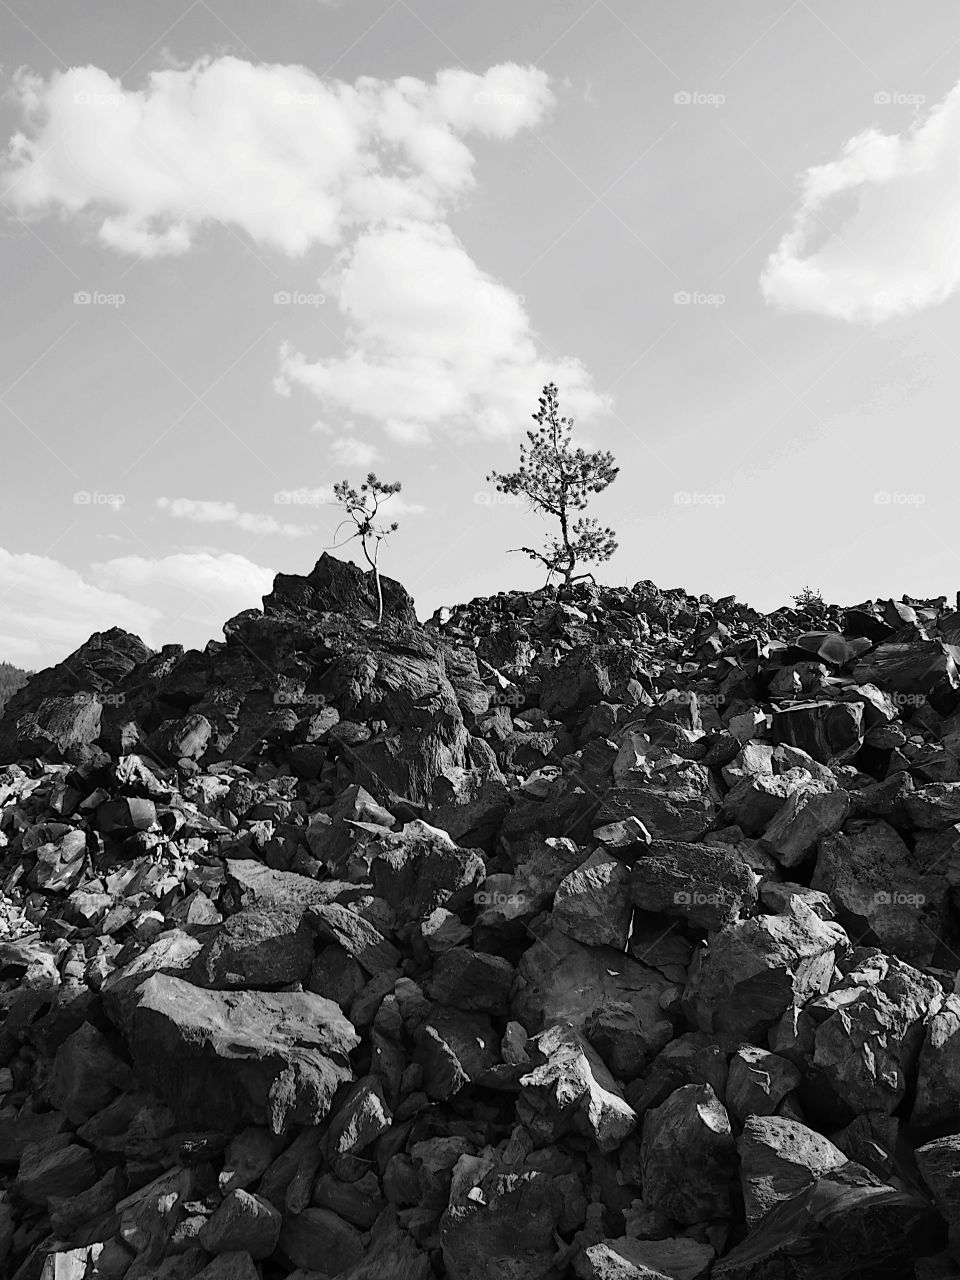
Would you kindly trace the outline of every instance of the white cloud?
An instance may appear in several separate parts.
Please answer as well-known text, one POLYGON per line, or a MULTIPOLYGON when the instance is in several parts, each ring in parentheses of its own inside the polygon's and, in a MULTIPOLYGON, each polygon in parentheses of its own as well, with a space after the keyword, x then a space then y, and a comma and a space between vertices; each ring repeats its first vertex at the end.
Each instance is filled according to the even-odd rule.
POLYGON ((155 559, 138 556, 121 557, 91 565, 94 578, 105 588, 134 591, 146 588, 170 587, 202 598, 211 592, 221 596, 241 595, 254 596, 270 590, 275 570, 263 567, 238 554, 201 552, 190 554, 177 554, 155 559))
POLYGON ((439 427, 496 436, 514 432, 528 421, 544 383, 558 382, 565 411, 576 416, 601 410, 608 402, 594 390, 584 366, 574 358, 548 359, 541 356, 520 297, 479 269, 446 224, 410 222, 363 232, 322 284, 336 298, 349 321, 349 354, 312 363, 303 354, 284 347, 277 387, 282 394, 298 383, 313 392, 327 408, 375 420, 400 440, 422 440, 439 427))
MULTIPOLYGON (((284 504, 309 507, 338 507, 338 501, 331 486, 303 487, 293 490, 281 490, 275 496, 275 501, 284 504)), ((388 499, 382 509, 385 515, 389 512, 391 516, 422 514, 427 509, 420 504, 410 502, 399 494, 395 494, 388 499)))
MULTIPOLYGON (((283 394, 299 383, 321 398, 329 414, 315 429, 339 437, 344 415, 380 425, 400 441, 424 442, 440 427, 500 437, 527 423, 545 382, 559 383, 565 411, 581 417, 606 406, 578 359, 542 357, 521 297, 481 270, 442 219, 474 183, 474 156, 465 138, 508 139, 541 121, 554 101, 547 74, 534 67, 500 63, 480 75, 454 68, 439 71, 432 83, 407 75, 389 82, 361 76, 353 84, 318 77, 303 67, 251 64, 235 57, 203 58, 189 68, 154 70, 142 89, 126 91, 102 69, 88 66, 53 74, 48 80, 22 75, 14 81, 25 122, 6 152, 7 199, 22 216, 58 211, 91 227, 115 250, 151 256, 186 252, 204 227, 220 223, 244 232, 258 243, 298 257, 313 246, 344 246, 336 267, 321 281, 348 319, 348 354, 312 363, 309 355, 284 346, 276 386, 283 394)), ((348 465, 358 465, 371 448, 341 439, 337 447, 348 465)), ((237 512, 184 518, 267 520, 237 512)))
POLYGON ((108 586, 91 584, 76 571, 49 557, 8 552, 0 548, 0 606, 3 612, 3 634, 0 638, 0 658, 28 668, 39 669, 59 662, 88 639, 92 633, 116 626, 135 633, 154 648, 159 641, 161 612, 151 601, 134 601, 108 586))
POLYGON ((313 535, 314 527, 281 522, 270 516, 240 511, 233 502, 161 497, 154 503, 159 510, 167 511, 173 518, 186 519, 201 523, 225 523, 233 525, 244 531, 261 535, 274 534, 296 538, 313 535))
POLYGON ((369 467, 380 455, 379 450, 373 445, 366 441, 345 437, 337 440, 332 443, 329 450, 329 456, 333 461, 342 463, 346 466, 361 467, 369 467))
POLYGON ((802 179, 802 204, 791 227, 768 262, 760 282, 765 299, 789 310, 813 312, 850 321, 878 322, 938 304, 955 292, 960 284, 960 84, 927 117, 902 134, 886 135, 873 128, 848 140, 836 161, 809 169, 802 179))
POLYGON ((156 559, 137 556, 126 556, 91 565, 91 577, 104 590, 124 594, 133 602, 148 602, 162 614, 162 625, 156 626, 165 641, 200 647, 210 638, 222 638, 222 623, 245 608, 261 608, 261 597, 271 590, 275 570, 259 565, 239 554, 196 551, 175 553, 156 559))
POLYGON ((479 75, 459 70, 440 71, 432 85, 409 75, 389 82, 363 76, 353 84, 320 78, 301 66, 252 64, 236 57, 202 58, 188 68, 154 70, 141 90, 125 90, 120 81, 95 66, 76 67, 44 79, 21 73, 14 83, 26 127, 11 139, 3 164, 8 200, 21 215, 55 211, 88 220, 103 241, 121 252, 147 256, 184 253, 202 228, 219 222, 241 229, 259 243, 296 256, 315 244, 336 245, 346 228, 394 217, 432 218, 473 184, 473 154, 461 138, 469 134, 505 139, 541 119, 553 101, 544 71, 505 63, 479 75))

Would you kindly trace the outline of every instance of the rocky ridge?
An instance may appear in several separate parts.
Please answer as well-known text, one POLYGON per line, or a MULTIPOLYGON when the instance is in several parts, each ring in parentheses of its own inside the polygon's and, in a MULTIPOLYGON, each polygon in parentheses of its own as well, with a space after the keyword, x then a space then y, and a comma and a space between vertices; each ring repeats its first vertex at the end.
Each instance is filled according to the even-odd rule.
POLYGON ((306 578, 279 574, 261 609, 241 612, 201 654, 105 631, 14 694, 0 722, 0 1264, 15 1280, 101 1278, 504 1280, 769 1280, 960 1276, 960 616, 941 599, 868 601, 847 609, 812 605, 764 616, 740 604, 653 586, 508 593, 439 612, 422 627, 402 585, 384 578, 385 616, 378 628, 371 577, 326 555, 306 578))

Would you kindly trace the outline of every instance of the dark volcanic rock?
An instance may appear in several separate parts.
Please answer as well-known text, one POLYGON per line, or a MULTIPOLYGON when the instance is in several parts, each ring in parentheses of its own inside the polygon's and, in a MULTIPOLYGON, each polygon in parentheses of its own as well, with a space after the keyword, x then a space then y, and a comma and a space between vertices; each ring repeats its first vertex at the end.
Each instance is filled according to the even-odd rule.
POLYGON ((338 1085, 351 1078, 349 1054, 359 1041, 353 1027, 333 1003, 310 993, 216 992, 203 990, 174 977, 154 976, 141 989, 126 1032, 137 1067, 185 1125, 216 1124, 227 1130, 243 1123, 262 1124, 279 1134, 294 1124, 316 1124, 325 1116, 338 1085))
POLYGON ((734 921, 757 901, 756 876, 742 859, 715 846, 657 840, 644 849, 634 865, 630 878, 630 894, 634 904, 645 910, 681 917, 704 929, 715 930, 734 921))
POLYGON ((960 617, 940 599, 867 601, 845 610, 813 600, 763 616, 736 601, 637 584, 510 592, 440 611, 422 627, 400 583, 384 578, 384 619, 377 625, 374 577, 324 555, 308 576, 279 575, 262 608, 239 613, 201 653, 170 644, 156 654, 122 631, 105 632, 17 692, 0 726, 0 1100, 0 1273, 26 1280, 94 1273, 110 1280, 384 1280, 567 1280, 705 1280, 709 1278, 938 1280, 957 1273, 960 1094, 960 680, 960 617))

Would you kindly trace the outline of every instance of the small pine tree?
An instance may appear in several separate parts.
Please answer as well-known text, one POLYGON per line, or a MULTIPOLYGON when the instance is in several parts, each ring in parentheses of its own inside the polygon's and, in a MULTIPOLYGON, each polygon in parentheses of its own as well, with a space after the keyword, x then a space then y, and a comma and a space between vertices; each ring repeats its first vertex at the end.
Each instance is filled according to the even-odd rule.
POLYGON ((380 505, 402 489, 400 482, 386 483, 380 481, 372 471, 358 488, 344 480, 335 484, 333 491, 339 505, 346 513, 346 518, 337 528, 335 538, 344 524, 352 521, 356 529, 345 541, 360 538, 363 553, 374 574, 378 603, 378 624, 383 620, 383 598, 378 563, 381 543, 399 527, 396 521, 388 526, 375 523, 380 505))
POLYGON ((793 601, 798 608, 802 608, 808 605, 817 606, 822 606, 824 602, 821 594, 819 590, 815 590, 806 585, 800 592, 792 596, 793 601))
POLYGON ((539 429, 526 431, 527 443, 520 446, 519 469, 510 473, 490 472, 486 480, 495 481, 498 492, 527 498, 533 508, 560 521, 560 537, 552 536, 541 551, 526 546, 515 549, 542 563, 548 570, 548 584, 553 574, 562 575, 564 589, 576 580, 593 576, 589 573, 574 573, 577 565, 606 562, 618 547, 613 529, 603 527, 593 518, 574 515, 587 507, 590 495, 602 492, 614 481, 619 471, 612 454, 605 451, 588 451, 574 445, 572 436, 573 420, 559 416, 558 389, 552 382, 544 387, 539 403, 539 411, 532 416, 539 429))

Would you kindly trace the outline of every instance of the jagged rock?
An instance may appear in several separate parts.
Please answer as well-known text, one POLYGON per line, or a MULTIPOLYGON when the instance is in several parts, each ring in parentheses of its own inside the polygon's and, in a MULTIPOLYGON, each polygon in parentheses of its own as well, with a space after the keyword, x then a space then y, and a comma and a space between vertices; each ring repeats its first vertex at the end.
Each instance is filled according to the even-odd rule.
POLYGON ((956 1255, 960 1242, 960 1136, 952 1135, 937 1139, 917 1148, 915 1155, 920 1174, 933 1197, 948 1228, 951 1253, 956 1255))
MULTIPOLYGON (((309 616, 318 613, 330 613, 369 619, 376 619, 378 606, 374 581, 371 575, 349 561, 340 560, 324 552, 310 573, 305 576, 276 574, 271 592, 263 598, 264 612, 269 615, 309 616)), ((383 598, 384 616, 402 626, 416 627, 417 623, 413 600, 398 581, 381 574, 380 582, 383 598)))
POLYGON ((800 747, 821 764, 828 764, 833 760, 846 761, 859 749, 863 736, 863 706, 859 703, 805 702, 774 710, 771 732, 774 742, 800 747))
POLYGON ((153 801, 148 798, 126 797, 113 801, 107 801, 97 808, 94 820, 95 829, 102 834, 117 837, 122 837, 138 831, 149 831, 157 825, 157 809, 153 801))
POLYGON ((525 951, 519 965, 511 1013, 531 1034, 562 1020, 582 1031, 598 1006, 625 1005, 635 1014, 645 1053, 652 1058, 671 1038, 679 988, 654 970, 632 960, 610 948, 587 948, 553 929, 525 951))
POLYGON ((97 1172, 90 1150, 71 1141, 71 1135, 64 1133, 27 1145, 20 1160, 14 1188, 17 1194, 31 1204, 45 1206, 50 1198, 65 1198, 75 1196, 92 1186, 97 1179, 97 1172))
MULTIPOLYGON (((196 1275, 196 1280, 259 1280, 259 1273, 256 1263, 248 1252, 231 1252, 222 1254, 216 1257, 196 1275)), ((163 1280, 181 1280, 173 1275, 169 1277, 164 1276, 163 1280)))
POLYGON ((502 1172, 494 1168, 481 1177, 478 1195, 452 1196, 440 1222, 440 1236, 444 1268, 452 1280, 486 1280, 488 1276, 522 1277, 526 1280, 550 1280, 556 1248, 554 1236, 564 1211, 564 1188, 560 1180, 538 1171, 502 1172))
POLYGON ((583 646, 570 651, 559 663, 544 674, 540 691, 540 707, 547 716, 561 716, 604 701, 622 702, 629 699, 637 702, 643 685, 634 678, 639 674, 635 659, 628 651, 611 646, 583 646))
POLYGON ((661 1105, 678 1089, 688 1084, 709 1085, 721 1099, 726 1091, 727 1073, 726 1056, 717 1041, 699 1032, 686 1032, 673 1039, 659 1052, 643 1075, 630 1083, 625 1091, 627 1099, 641 1117, 650 1109, 661 1105))
POLYGON ((802 768, 791 768, 778 774, 760 770, 749 772, 739 779, 734 781, 722 804, 722 815, 748 835, 760 835, 776 817, 790 796, 800 789, 810 786, 812 779, 808 771, 802 768))
POLYGON ((328 902, 347 886, 341 882, 319 882, 308 877, 291 872, 272 869, 253 859, 231 858, 225 862, 227 884, 236 896, 237 906, 241 909, 256 909, 265 913, 277 910, 304 913, 309 906, 328 902))
POLYGON ((265 1128, 250 1126, 240 1131, 229 1143, 224 1154, 223 1166, 219 1176, 219 1189, 225 1194, 236 1188, 247 1190, 258 1181, 279 1153, 284 1141, 265 1128))
POLYGON ((437 961, 428 988, 428 994, 439 1003, 469 1011, 483 1012, 495 1015, 503 1015, 508 1011, 514 974, 513 966, 503 957, 489 955, 462 947, 455 947, 444 952, 437 961))
POLYGON ((227 1130, 244 1123, 264 1124, 278 1134, 293 1124, 315 1124, 325 1116, 337 1086, 351 1078, 348 1055, 359 1042, 353 1027, 333 1003, 311 993, 219 992, 202 990, 180 979, 159 974, 149 979, 140 990, 126 1032, 135 1063, 170 1104, 184 1124, 217 1124, 227 1130))
POLYGON ((555 1024, 534 1038, 528 1048, 532 1069, 520 1078, 521 1095, 517 1113, 530 1130, 554 1141, 570 1126, 589 1137, 603 1153, 615 1150, 636 1127, 637 1118, 602 1061, 588 1042, 569 1024, 555 1024))
POLYGON ((620 951, 625 947, 629 933, 632 910, 627 884, 629 874, 623 863, 599 849, 560 882, 555 893, 552 917, 554 927, 576 940, 591 946, 613 946, 620 951))
POLYGON ((150 738, 151 749, 164 760, 175 761, 183 759, 198 760, 203 757, 213 732, 213 727, 205 715, 191 714, 175 720, 163 722, 150 738))
POLYGON ((349 1270, 349 1280, 382 1280, 388 1276, 395 1280, 429 1280, 432 1274, 429 1256, 421 1250, 410 1236, 400 1228, 393 1213, 384 1213, 378 1220, 371 1233, 370 1245, 361 1261, 349 1270))
POLYGON ((805 860, 821 838, 840 830, 847 818, 850 808, 850 798, 844 790, 821 791, 822 783, 811 782, 793 792, 764 831, 760 839, 761 847, 771 853, 783 867, 792 868, 805 860))
POLYGON ((715 1256, 715 1250, 709 1245, 684 1237, 648 1240, 623 1237, 588 1246, 574 1262, 575 1274, 585 1280, 654 1280, 658 1277, 668 1277, 672 1280, 700 1280, 709 1275, 710 1265, 715 1256))
POLYGON ((198 1237, 200 1243, 207 1252, 216 1255, 235 1252, 244 1252, 254 1259, 263 1259, 271 1256, 277 1244, 282 1222, 280 1213, 263 1197, 238 1188, 229 1192, 200 1231, 198 1237))
POLYGON ((929 963, 946 929, 948 885, 934 876, 918 874, 912 865, 911 854, 898 832, 885 821, 849 820, 843 832, 825 836, 819 843, 817 861, 811 883, 813 887, 828 892, 837 909, 839 918, 851 935, 916 963, 929 963))
POLYGON ((335 1170, 340 1158, 352 1156, 366 1148, 391 1126, 392 1114, 385 1100, 381 1084, 375 1076, 365 1076, 351 1086, 332 1114, 324 1142, 325 1152, 335 1170))
POLYGON ((315 1271, 317 1263, 322 1263, 324 1273, 333 1277, 348 1272, 360 1262, 364 1254, 363 1236, 356 1228, 329 1210, 310 1206, 295 1214, 285 1214, 279 1238, 279 1251, 289 1262, 308 1271, 315 1271))
POLYGON ((938 1232, 933 1210, 915 1194, 881 1185, 866 1172, 850 1162, 826 1173, 766 1214, 759 1226, 714 1265, 711 1275, 719 1280, 758 1280, 764 1276, 800 1277, 804 1274, 823 1276, 909 1276, 915 1258, 937 1251, 938 1232))
POLYGON ((648 1111, 644 1119, 641 1152, 642 1185, 645 1207, 662 1211, 678 1222, 689 1224, 729 1216, 735 1205, 737 1152, 726 1111, 710 1085, 691 1084, 680 1087, 658 1107, 648 1111))
POLYGON ((50 1105, 64 1112, 73 1124, 81 1124, 107 1105, 118 1091, 130 1085, 129 1067, 112 1050, 101 1032, 85 1020, 78 1029, 66 1037, 56 1052, 50 1079, 45 1091, 50 1105))
POLYGON ((314 1206, 330 1210, 363 1231, 372 1228, 387 1204, 380 1190, 380 1182, 376 1174, 371 1170, 355 1181, 342 1181, 330 1173, 322 1174, 314 1183, 311 1200, 314 1206))
POLYGON ((321 941, 338 945, 370 975, 375 976, 396 966, 400 958, 400 953, 370 922, 341 904, 332 903, 311 908, 308 918, 321 941))
POLYGON ((799 1003, 829 987, 837 958, 849 949, 848 937, 839 925, 824 920, 800 899, 791 901, 789 914, 759 916, 728 925, 713 935, 694 961, 683 999, 688 1018, 702 1031, 757 1041, 794 1001, 799 1003))
POLYGON ((905 1099, 915 1071, 927 1020, 941 1006, 944 992, 937 981, 897 959, 869 952, 859 966, 851 969, 828 993, 809 1001, 796 1015, 791 1032, 780 1051, 805 1066, 816 1084, 820 1103, 826 1106, 831 1100, 847 1110, 847 1118, 866 1112, 894 1113, 905 1099))
POLYGON ((719 796, 716 784, 706 768, 694 762, 681 761, 684 767, 662 785, 632 783, 626 780, 623 785, 611 787, 604 795, 599 816, 600 823, 611 823, 636 817, 654 838, 672 841, 695 841, 701 837, 715 818, 719 796))
POLYGON ((950 993, 938 1008, 930 1008, 919 1053, 915 1100, 911 1115, 912 1123, 922 1129, 928 1130, 939 1127, 952 1128, 960 1119, 960 997, 950 993))
POLYGON ((774 1114, 782 1101, 798 1086, 802 1078, 800 1070, 788 1060, 759 1046, 741 1045, 730 1061, 724 1101, 728 1112, 737 1123, 742 1125, 751 1117, 768 1116, 774 1114))
POLYGON ((855 666, 853 674, 859 684, 871 683, 900 694, 910 695, 927 694, 944 685, 955 689, 959 683, 953 646, 944 645, 940 640, 915 640, 907 643, 891 642, 880 644, 860 663, 855 666))
POLYGON ((308 980, 314 957, 313 934, 300 909, 264 911, 253 909, 242 911, 228 918, 195 958, 189 971, 190 980, 200 986, 217 989, 239 988, 268 990, 308 980))
POLYGON ((455 912, 471 903, 486 874, 483 858, 477 851, 458 848, 447 834, 421 821, 406 823, 399 835, 386 835, 380 840, 377 852, 371 863, 371 873, 375 893, 391 903, 399 920, 409 922, 422 920, 439 906, 455 912))
POLYGON ((423 1088, 430 1098, 449 1099, 467 1084, 480 1082, 497 1063, 499 1039, 488 1016, 477 1013, 467 1013, 437 1005, 415 1035, 417 1045, 413 1059, 423 1065, 423 1088))
POLYGON ((643 849, 630 874, 629 889, 633 903, 644 910, 683 918, 704 929, 715 930, 734 921, 757 901, 756 877, 740 858, 717 847, 656 840, 643 849))
POLYGON ((933 783, 921 788, 916 789, 905 796, 903 800, 903 806, 909 820, 914 827, 923 829, 942 830, 960 821, 960 782, 954 783, 933 783))
POLYGON ((839 1168, 848 1162, 845 1154, 820 1134, 798 1122, 785 1117, 752 1115, 747 1117, 736 1145, 740 1159, 740 1177, 747 1221, 753 1227, 778 1204, 789 1199, 825 1172, 839 1168))

